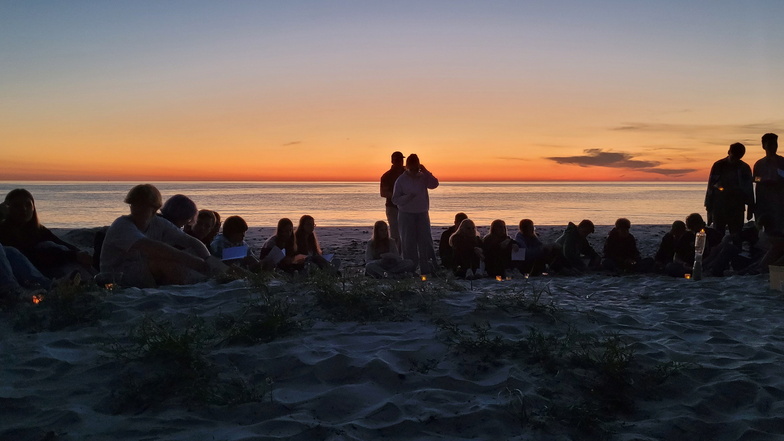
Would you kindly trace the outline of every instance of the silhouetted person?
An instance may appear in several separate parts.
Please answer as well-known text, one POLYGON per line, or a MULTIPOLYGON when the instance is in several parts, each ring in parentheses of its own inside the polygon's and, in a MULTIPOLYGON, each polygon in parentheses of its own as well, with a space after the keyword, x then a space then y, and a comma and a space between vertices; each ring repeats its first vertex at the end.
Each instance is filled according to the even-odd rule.
POLYGON ((198 210, 196 204, 187 196, 180 194, 175 194, 168 199, 160 209, 160 215, 182 230, 186 226, 193 224, 196 218, 198 210))
POLYGON ((513 264, 518 265, 521 272, 528 274, 541 274, 545 269, 545 265, 551 261, 553 257, 553 250, 551 246, 543 244, 536 233, 534 222, 529 219, 522 219, 519 223, 519 230, 515 237, 515 241, 519 248, 525 249, 525 256, 524 260, 513 264))
POLYGON ((209 247, 217 234, 219 230, 215 231, 215 225, 219 223, 217 213, 211 210, 202 209, 198 211, 195 224, 190 225, 186 224, 182 231, 202 241, 205 245, 209 247))
POLYGON ((687 230, 678 240, 675 245, 675 255, 672 262, 666 266, 665 270, 668 275, 675 277, 682 277, 687 273, 691 273, 693 267, 695 256, 695 237, 697 232, 704 231, 706 235, 706 242, 703 254, 703 268, 707 267, 710 261, 714 249, 721 243, 722 235, 714 229, 706 226, 705 222, 699 213, 693 213, 685 218, 685 223, 687 230))
POLYGON ((417 154, 410 154, 406 161, 406 172, 400 175, 395 184, 393 194, 392 201, 397 207, 399 211, 398 217, 403 248, 403 257, 412 260, 419 268, 421 274, 428 274, 435 269, 435 253, 433 245, 429 213, 429 198, 428 189, 438 188, 439 182, 420 162, 417 154))
POLYGON ((365 270, 366 275, 378 278, 385 278, 389 277, 396 278, 402 277, 413 272, 415 268, 414 263, 410 260, 401 258, 394 241, 390 237, 387 224, 383 221, 377 221, 374 225, 373 233, 371 239, 367 242, 365 258, 366 263, 365 270))
POLYGON ((297 252, 293 221, 288 218, 281 218, 277 224, 275 234, 268 239, 262 246, 260 253, 260 258, 264 264, 263 269, 272 269, 275 267, 284 271, 289 272, 299 271, 304 269, 307 256, 297 252), (284 254, 283 258, 276 264, 265 259, 274 247, 280 249, 284 254))
POLYGON ((748 205, 747 218, 752 219, 754 212, 754 199, 753 178, 751 168, 740 159, 745 155, 746 149, 742 143, 734 143, 729 147, 728 156, 714 163, 710 171, 705 199, 708 221, 717 231, 723 235, 728 227, 730 235, 738 237, 744 224, 744 212, 748 205))
POLYGON ((777 134, 769 133, 762 136, 762 146, 767 155, 755 163, 753 173, 756 186, 756 200, 755 211, 756 221, 759 227, 763 228, 766 233, 773 236, 779 236, 784 235, 784 158, 778 154, 777 134))
POLYGON ((465 219, 461 223, 457 230, 449 239, 449 243, 453 251, 455 268, 455 274, 459 277, 463 278, 467 276, 467 271, 471 269, 471 274, 475 274, 479 270, 481 261, 483 258, 482 242, 479 236, 474 222, 469 219, 465 219))
POLYGON ((506 278, 506 270, 510 268, 512 251, 518 249, 518 244, 508 236, 506 224, 503 220, 498 219, 491 222, 490 231, 482 240, 482 246, 485 263, 485 270, 488 277, 493 278, 500 276, 506 278))
POLYGON ((400 251, 402 247, 398 217, 398 208, 392 201, 395 183, 401 174, 405 173, 404 161, 404 157, 401 152, 397 151, 391 155, 391 168, 380 177, 380 196, 386 198, 386 214, 391 238, 396 242, 397 248, 400 251))
POLYGON ((454 224, 442 233, 439 243, 439 255, 441 259, 442 266, 448 269, 455 270, 453 251, 449 243, 449 239, 457 230, 461 222, 469 217, 464 213, 460 212, 455 215, 454 224))
POLYGON ((568 269, 579 271, 584 271, 588 269, 597 269, 600 264, 600 258, 598 254, 592 247, 587 240, 587 236, 595 232, 594 224, 588 219, 581 221, 577 226, 570 221, 564 233, 555 241, 556 245, 559 249, 559 253, 554 264, 557 270, 568 269), (587 265, 583 259, 589 260, 587 265))
POLYGON ((659 247, 655 256, 655 262, 657 270, 663 270, 668 264, 672 263, 676 253, 676 247, 682 237, 687 231, 686 225, 683 221, 677 220, 673 222, 670 231, 663 236, 659 247))
POLYGON ((623 272, 645 272, 650 270, 652 266, 652 259, 648 258, 647 262, 643 262, 637 245, 636 238, 630 233, 631 223, 627 218, 620 218, 616 220, 614 228, 610 231, 604 245, 603 253, 602 266, 605 270, 623 272))

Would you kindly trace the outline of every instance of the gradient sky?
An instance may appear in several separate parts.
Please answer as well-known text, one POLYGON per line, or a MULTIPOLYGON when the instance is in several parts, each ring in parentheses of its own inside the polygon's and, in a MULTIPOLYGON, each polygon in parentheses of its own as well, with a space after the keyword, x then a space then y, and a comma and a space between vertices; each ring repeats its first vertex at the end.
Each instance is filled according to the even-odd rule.
POLYGON ((710 163, 725 156, 730 143, 743 142, 749 149, 745 160, 751 164, 763 155, 759 136, 784 128, 784 1, 452 1, 100 1, 4 1, 0 1, 0 179, 155 180, 375 180, 388 168, 390 152, 418 153, 423 163, 442 180, 705 180, 710 163))

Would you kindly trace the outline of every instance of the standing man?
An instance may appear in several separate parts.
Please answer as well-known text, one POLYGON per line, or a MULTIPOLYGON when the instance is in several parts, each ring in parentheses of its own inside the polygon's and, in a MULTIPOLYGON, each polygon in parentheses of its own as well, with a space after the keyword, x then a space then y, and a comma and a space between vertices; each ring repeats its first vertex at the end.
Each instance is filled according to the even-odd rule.
POLYGON ((435 253, 433 245, 429 215, 429 198, 428 189, 434 189, 439 186, 439 181, 421 164, 416 154, 410 154, 406 161, 406 170, 397 180, 394 186, 392 201, 397 207, 399 211, 400 230, 402 238, 403 257, 410 260, 419 265, 420 274, 428 274, 435 270, 435 253))
POLYGON ((386 215, 390 231, 390 236, 396 243, 398 250, 402 250, 402 246, 398 218, 398 207, 392 201, 393 194, 395 183, 399 176, 405 172, 404 161, 404 157, 401 152, 397 151, 391 155, 391 161, 392 165, 390 169, 381 176, 380 183, 380 196, 386 198, 386 215))
POLYGON ((777 134, 768 133, 762 136, 762 146, 767 155, 756 162, 753 169, 754 180, 756 184, 756 204, 755 213, 758 226, 763 227, 766 233, 778 235, 784 234, 784 158, 777 154, 777 134))
POLYGON ((723 236, 727 227, 733 237, 739 238, 744 222, 743 214, 748 205, 747 219, 752 219, 754 212, 754 201, 753 178, 751 168, 740 159, 745 155, 746 149, 742 143, 734 143, 729 147, 728 156, 714 163, 710 171, 705 200, 705 205, 707 212, 708 224, 712 223, 715 229, 723 236))

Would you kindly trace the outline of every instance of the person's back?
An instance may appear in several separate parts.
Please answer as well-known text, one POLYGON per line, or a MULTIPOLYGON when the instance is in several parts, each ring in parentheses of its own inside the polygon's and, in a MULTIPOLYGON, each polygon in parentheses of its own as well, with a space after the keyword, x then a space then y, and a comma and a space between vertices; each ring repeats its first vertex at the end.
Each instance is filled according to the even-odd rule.
POLYGON ((766 155, 755 163, 753 170, 754 180, 756 184, 756 193, 755 216, 757 224, 769 235, 780 236, 784 235, 784 159, 777 154, 777 135, 769 133, 762 136, 762 144, 766 155))
POLYGON ((452 247, 449 244, 449 238, 457 231, 458 227, 463 220, 469 217, 464 213, 460 212, 455 215, 454 224, 442 233, 439 243, 439 256, 441 260, 442 266, 448 269, 455 269, 452 247))
POLYGON ((587 239, 588 235, 594 232, 594 226, 592 222, 588 220, 582 220, 578 226, 570 222, 562 235, 555 242, 560 250, 560 257, 556 263, 556 267, 567 268, 573 268, 579 270, 585 270, 588 266, 583 260, 583 256, 589 259, 591 268, 597 266, 599 262, 598 253, 592 248, 587 239))
POLYGON ((751 168, 740 159, 745 155, 745 146, 740 143, 733 143, 728 150, 728 156, 714 163, 710 171, 705 200, 705 205, 708 216, 708 224, 712 224, 723 236, 725 229, 729 228, 730 234, 736 235, 740 233, 744 220, 744 211, 748 205, 748 219, 752 217, 754 209, 754 201, 753 178, 751 168))

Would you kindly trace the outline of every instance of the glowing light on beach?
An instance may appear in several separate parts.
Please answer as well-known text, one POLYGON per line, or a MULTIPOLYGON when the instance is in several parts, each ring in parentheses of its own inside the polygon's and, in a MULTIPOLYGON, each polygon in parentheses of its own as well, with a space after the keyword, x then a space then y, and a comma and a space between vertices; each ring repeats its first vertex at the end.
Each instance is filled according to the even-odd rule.
POLYGON ((685 279, 691 279, 691 274, 687 273, 684 276, 685 279))
POLYGON ((426 281, 427 279, 428 278, 424 275, 422 275, 421 278, 422 281, 426 281))
POLYGON ((498 275, 497 277, 496 275, 496 279, 497 281, 501 281, 503 280, 502 276, 498 275))
POLYGON ((32 302, 35 304, 39 304, 43 299, 43 296, 39 295, 34 295, 32 298, 32 302))
POLYGON ((105 289, 110 291, 114 289, 115 285, 114 283, 106 283, 104 286, 105 289))

